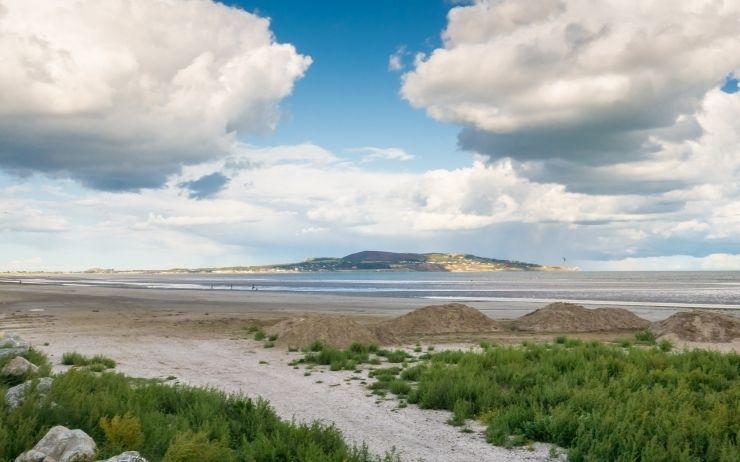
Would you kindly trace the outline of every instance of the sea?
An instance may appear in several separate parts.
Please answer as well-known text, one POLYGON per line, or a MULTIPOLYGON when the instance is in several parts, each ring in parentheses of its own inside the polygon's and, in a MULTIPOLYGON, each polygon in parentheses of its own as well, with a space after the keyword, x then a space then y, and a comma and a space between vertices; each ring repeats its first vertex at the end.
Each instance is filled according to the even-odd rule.
POLYGON ((260 291, 294 293, 336 294, 358 296, 420 298, 433 300, 469 302, 500 301, 548 303, 555 301, 567 301, 592 305, 617 306, 727 309, 733 311, 740 309, 740 271, 686 272, 496 272, 474 273, 386 272, 268 273, 234 274, 112 274, 16 277, 0 276, 1 283, 48 284, 67 286, 101 286, 143 289, 260 291))

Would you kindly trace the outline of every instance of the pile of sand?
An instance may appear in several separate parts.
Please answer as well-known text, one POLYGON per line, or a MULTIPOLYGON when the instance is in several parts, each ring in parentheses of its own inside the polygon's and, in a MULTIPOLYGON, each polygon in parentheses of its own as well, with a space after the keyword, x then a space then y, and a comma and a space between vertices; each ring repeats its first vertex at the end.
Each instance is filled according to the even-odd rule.
POLYGON ((641 318, 627 310, 618 308, 608 308, 588 309, 580 305, 569 303, 556 302, 548 305, 531 313, 526 314, 514 322, 514 326, 517 330, 535 332, 589 332, 644 329, 650 325, 649 321, 641 318))
POLYGON ((429 306, 416 310, 394 319, 380 323, 377 328, 378 333, 381 337, 385 335, 397 336, 416 335, 421 334, 425 335, 461 333, 483 333, 494 332, 503 330, 499 324, 476 309, 459 303, 429 306))
POLYGON ((700 342, 715 342, 726 343, 740 337, 740 320, 732 316, 715 312, 700 310, 676 313, 664 320, 653 323, 651 329, 656 337, 669 336, 685 341, 700 342))
POLYGON ((281 346, 292 347, 305 347, 318 339, 327 345, 340 348, 345 348, 356 342, 367 344, 382 344, 393 343, 393 338, 386 337, 382 339, 371 329, 361 325, 348 317, 342 316, 318 315, 307 315, 284 320, 267 329, 269 334, 278 335, 276 343, 281 346))

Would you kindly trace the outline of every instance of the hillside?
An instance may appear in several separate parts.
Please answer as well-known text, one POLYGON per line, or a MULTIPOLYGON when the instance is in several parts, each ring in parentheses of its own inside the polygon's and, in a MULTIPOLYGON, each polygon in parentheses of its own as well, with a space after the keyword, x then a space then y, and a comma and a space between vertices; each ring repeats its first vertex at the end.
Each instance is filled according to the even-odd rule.
POLYGON ((398 271, 429 272, 475 272, 498 271, 568 271, 568 268, 548 266, 522 262, 487 258, 468 254, 436 253, 399 253, 379 251, 363 251, 338 258, 334 257, 311 258, 301 262, 284 264, 244 267, 212 268, 203 268, 195 270, 170 270, 170 272, 215 272, 219 273, 240 272, 322 272, 345 271, 398 271))

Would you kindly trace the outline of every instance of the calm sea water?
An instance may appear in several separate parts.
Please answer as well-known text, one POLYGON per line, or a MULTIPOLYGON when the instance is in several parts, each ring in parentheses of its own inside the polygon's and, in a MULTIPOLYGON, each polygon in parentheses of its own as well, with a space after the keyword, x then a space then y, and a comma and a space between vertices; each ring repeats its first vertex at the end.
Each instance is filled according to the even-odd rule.
MULTIPOLYGON (((725 308, 740 309, 740 271, 728 272, 584 272, 562 273, 528 272, 470 273, 382 273, 378 272, 218 275, 121 275, 82 277, 25 278, 24 283, 174 289, 241 290, 335 294, 366 296, 408 297, 447 300, 472 301, 494 301, 503 300, 536 302, 571 301, 609 305, 725 308)), ((11 278, 0 278, 10 283, 11 278)))

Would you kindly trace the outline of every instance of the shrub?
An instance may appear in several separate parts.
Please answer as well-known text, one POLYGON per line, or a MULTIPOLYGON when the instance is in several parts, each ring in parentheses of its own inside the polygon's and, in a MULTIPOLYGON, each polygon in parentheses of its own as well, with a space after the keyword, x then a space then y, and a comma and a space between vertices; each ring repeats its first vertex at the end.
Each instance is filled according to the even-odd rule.
POLYGON ((273 334, 268 337, 268 341, 273 342, 277 340, 278 336, 278 335, 273 334))
POLYGON ((34 446, 50 427, 59 424, 83 430, 99 443, 97 459, 105 459, 122 452, 116 445, 137 443, 135 418, 139 423, 143 439, 138 450, 150 461, 270 461, 285 460, 366 462, 397 460, 392 454, 382 459, 369 454, 366 447, 357 448, 347 445, 336 428, 318 423, 305 424, 280 420, 265 401, 255 401, 239 395, 228 395, 215 390, 163 384, 158 381, 130 378, 114 373, 93 374, 84 369, 73 369, 56 377, 46 399, 32 390, 23 405, 10 412, 4 401, 0 399, 0 461, 11 461, 22 452, 34 446))
POLYGON ((113 449, 117 451, 132 450, 136 450, 140 449, 144 442, 144 435, 141 429, 141 424, 140 419, 129 412, 122 416, 116 415, 111 418, 103 417, 100 420, 100 425, 104 432, 106 439, 113 449))
POLYGON ((656 343, 655 335, 649 330, 643 330, 635 334, 635 340, 640 343, 648 344, 652 345, 656 343))
POLYGON ((263 330, 259 329, 254 333, 254 340, 259 341, 261 341, 265 339, 266 338, 266 334, 263 330))
POLYGON ((227 445, 220 441, 210 441, 205 433, 199 432, 186 431, 186 432, 179 434, 173 439, 164 456, 163 462, 226 462, 235 460, 234 453, 227 445))
POLYGON ((672 342, 666 339, 662 339, 658 344, 659 349, 664 352, 668 352, 672 350, 673 346, 672 342))
POLYGON ((483 352, 449 351, 433 354, 428 363, 408 374, 417 376, 418 384, 409 392, 407 401, 423 408, 444 409, 454 411, 450 423, 461 425, 464 419, 477 416, 487 424, 486 440, 499 445, 519 445, 534 441, 552 443, 567 449, 568 461, 579 462, 594 460, 639 461, 692 461, 727 462, 737 460, 740 422, 735 416, 740 415, 740 356, 699 350, 668 353, 660 348, 622 348, 598 343, 566 342, 567 348, 553 348, 548 345, 529 344, 521 347, 493 347, 483 352))

